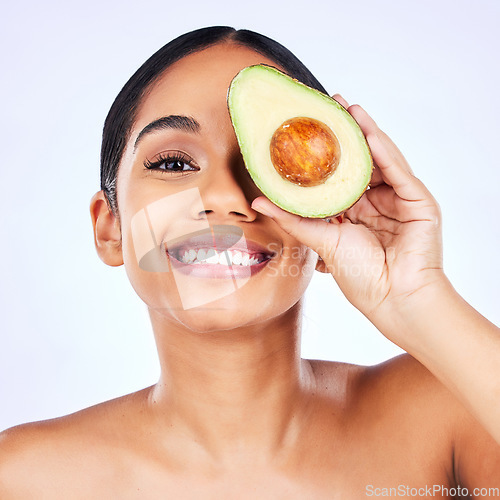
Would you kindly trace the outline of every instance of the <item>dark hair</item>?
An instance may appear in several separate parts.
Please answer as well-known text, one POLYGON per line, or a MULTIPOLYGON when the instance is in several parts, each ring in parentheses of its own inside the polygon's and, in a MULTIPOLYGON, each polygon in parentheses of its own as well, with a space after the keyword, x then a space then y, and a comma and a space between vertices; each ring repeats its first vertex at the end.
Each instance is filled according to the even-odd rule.
POLYGON ((219 43, 230 42, 250 48, 272 60, 294 78, 309 86, 326 93, 325 89, 299 59, 286 48, 277 42, 265 36, 249 30, 236 30, 231 27, 206 27, 184 34, 166 44, 154 54, 138 69, 121 90, 111 107, 104 124, 101 152, 101 188, 104 192, 110 209, 118 216, 118 208, 116 194, 116 182, 118 169, 135 117, 138 106, 151 87, 169 66, 186 56, 219 43))

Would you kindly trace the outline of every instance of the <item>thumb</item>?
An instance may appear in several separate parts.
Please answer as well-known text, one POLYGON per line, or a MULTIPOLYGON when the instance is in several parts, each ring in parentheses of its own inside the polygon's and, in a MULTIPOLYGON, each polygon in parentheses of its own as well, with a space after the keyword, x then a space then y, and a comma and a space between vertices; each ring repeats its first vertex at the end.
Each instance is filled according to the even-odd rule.
POLYGON ((337 247, 340 231, 340 222, 338 218, 334 217, 330 220, 311 218, 306 218, 283 210, 274 204, 264 196, 260 196, 252 202, 252 209, 262 214, 271 218, 286 232, 316 252, 324 261, 331 260, 333 251, 337 247))

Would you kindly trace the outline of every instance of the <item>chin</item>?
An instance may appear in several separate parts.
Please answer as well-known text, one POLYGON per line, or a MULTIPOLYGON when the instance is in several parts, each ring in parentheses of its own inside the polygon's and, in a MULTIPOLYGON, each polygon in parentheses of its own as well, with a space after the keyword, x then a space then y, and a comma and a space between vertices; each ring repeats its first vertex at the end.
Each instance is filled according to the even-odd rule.
MULTIPOLYGON (((250 333, 248 329, 283 320, 286 315, 298 306, 310 280, 312 272, 302 274, 299 278, 282 277, 278 275, 268 276, 263 272, 240 284, 226 279, 213 280, 196 278, 187 275, 183 281, 179 280, 169 283, 159 280, 153 283, 141 283, 142 287, 134 287, 158 322, 158 327, 162 322, 175 328, 175 324, 182 329, 199 334, 232 332, 237 335, 236 329, 246 336, 250 333)), ((306 269, 313 269, 313 261, 306 269)))
POLYGON ((297 296, 296 300, 288 302, 276 300, 272 301, 266 301, 266 304, 255 302, 251 305, 244 306, 240 303, 233 303, 227 300, 219 300, 201 307, 194 308, 187 310, 177 310, 175 314, 170 313, 171 318, 185 328, 195 333, 208 333, 229 332, 238 330, 248 333, 246 330, 255 326, 283 318, 283 316, 296 307, 300 306, 301 299, 297 296))
POLYGON ((229 331, 247 327, 266 321, 272 317, 272 314, 262 314, 262 311, 248 311, 241 308, 217 307, 214 305, 208 305, 192 309, 184 311, 181 311, 177 314, 175 319, 188 329, 197 333, 209 333, 229 331))

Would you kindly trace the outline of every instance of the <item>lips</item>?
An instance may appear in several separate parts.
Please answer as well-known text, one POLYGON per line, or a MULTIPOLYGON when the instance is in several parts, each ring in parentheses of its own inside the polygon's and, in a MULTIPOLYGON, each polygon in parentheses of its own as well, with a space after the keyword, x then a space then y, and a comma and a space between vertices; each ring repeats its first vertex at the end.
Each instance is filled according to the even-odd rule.
POLYGON ((236 226, 217 225, 167 242, 165 246, 173 268, 184 274, 207 278, 219 278, 234 279, 247 278, 263 269, 275 254, 256 242, 248 240, 244 237, 242 229, 236 226))

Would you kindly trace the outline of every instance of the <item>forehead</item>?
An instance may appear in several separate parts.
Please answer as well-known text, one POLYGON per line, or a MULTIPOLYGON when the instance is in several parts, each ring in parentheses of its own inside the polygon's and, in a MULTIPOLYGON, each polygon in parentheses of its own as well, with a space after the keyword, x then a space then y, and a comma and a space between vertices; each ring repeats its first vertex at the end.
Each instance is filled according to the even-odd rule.
POLYGON ((201 125, 216 120, 230 119, 226 103, 227 91, 231 81, 241 69, 247 66, 263 63, 276 66, 275 62, 249 48, 243 47, 230 43, 224 43, 208 48, 185 57, 169 67, 143 100, 138 110, 132 133, 132 139, 142 128, 155 119, 172 114, 194 116, 201 125))

